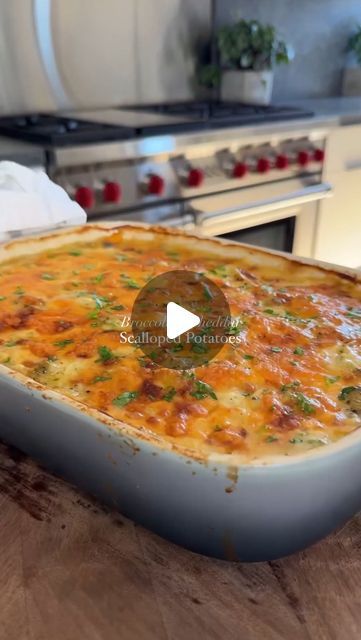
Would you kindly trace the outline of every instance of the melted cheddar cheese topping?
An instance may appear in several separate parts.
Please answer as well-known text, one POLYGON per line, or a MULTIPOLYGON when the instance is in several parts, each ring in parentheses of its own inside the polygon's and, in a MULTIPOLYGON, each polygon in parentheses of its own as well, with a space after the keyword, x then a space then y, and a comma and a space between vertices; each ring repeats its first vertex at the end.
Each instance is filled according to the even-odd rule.
POLYGON ((239 258, 222 250, 222 259, 206 248, 174 244, 172 235, 128 240, 123 229, 92 241, 80 241, 0 263, 0 363, 74 399, 139 429, 150 431, 168 440, 202 452, 241 453, 255 459, 269 455, 292 455, 333 442, 361 426, 361 412, 348 404, 348 398, 361 384, 361 286, 352 278, 278 258, 270 262, 263 262, 261 253, 239 250, 239 258), (185 269, 203 273, 223 289, 233 315, 242 318, 238 341, 226 344, 215 359, 199 369, 179 371, 158 367, 134 345, 119 341, 123 318, 131 313, 132 305, 140 289, 153 277, 173 269, 185 269))

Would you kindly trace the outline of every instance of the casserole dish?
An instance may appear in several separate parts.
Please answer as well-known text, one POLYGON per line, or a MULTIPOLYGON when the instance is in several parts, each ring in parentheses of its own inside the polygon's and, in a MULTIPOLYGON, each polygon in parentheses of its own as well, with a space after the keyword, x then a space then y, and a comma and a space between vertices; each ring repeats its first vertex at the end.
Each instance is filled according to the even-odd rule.
MULTIPOLYGON (((189 446, 189 442, 163 437, 158 433, 128 423, 55 390, 3 364, 0 368, 0 437, 35 458, 51 470, 143 525, 172 541, 199 553, 233 560, 250 561, 271 560, 305 548, 341 525, 361 508, 361 431, 357 429, 326 446, 311 448, 295 455, 263 455, 248 459, 241 450, 229 451, 189 446)), ((160 244, 182 242, 200 251, 204 245, 218 257, 248 252, 256 264, 260 261, 271 269, 273 262, 281 261, 285 272, 316 263, 218 240, 208 240, 180 232, 149 227, 123 225, 122 229, 130 245, 134 237, 155 237, 160 244)), ((89 226, 11 243, 0 248, 0 264, 16 256, 30 256, 74 243, 106 240, 115 230, 110 224, 89 226)), ((344 273, 331 266, 318 266, 315 271, 325 277, 337 273, 358 288, 361 276, 348 270, 344 273)))

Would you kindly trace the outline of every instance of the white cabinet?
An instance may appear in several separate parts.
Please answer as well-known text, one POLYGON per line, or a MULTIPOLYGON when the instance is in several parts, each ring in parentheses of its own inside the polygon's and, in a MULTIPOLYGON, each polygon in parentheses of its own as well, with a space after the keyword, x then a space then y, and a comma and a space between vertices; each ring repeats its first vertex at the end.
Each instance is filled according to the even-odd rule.
MULTIPOLYGON (((190 100, 194 95, 197 58, 199 48, 209 37, 211 6, 210 0, 137 0, 137 31, 136 36, 137 44, 136 51, 139 95, 137 101, 144 102, 190 100)), ((133 4, 134 0, 128 0, 128 4, 133 4)))
POLYGON ((333 197, 322 201, 319 206, 318 222, 315 243, 314 258, 353 268, 361 267, 361 125, 353 125, 338 128, 331 132, 327 147, 327 158, 324 171, 324 179, 332 184, 334 192, 333 197))

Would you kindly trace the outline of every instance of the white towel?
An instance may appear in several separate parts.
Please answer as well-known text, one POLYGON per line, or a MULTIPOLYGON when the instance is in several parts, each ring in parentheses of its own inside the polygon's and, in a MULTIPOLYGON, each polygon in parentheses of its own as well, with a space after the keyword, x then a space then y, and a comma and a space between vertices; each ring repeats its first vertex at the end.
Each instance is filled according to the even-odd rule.
POLYGON ((3 160, 0 164, 0 241, 24 235, 65 226, 80 225, 86 222, 86 213, 76 202, 72 201, 64 190, 49 179, 45 173, 39 170, 35 171, 13 162, 3 160))

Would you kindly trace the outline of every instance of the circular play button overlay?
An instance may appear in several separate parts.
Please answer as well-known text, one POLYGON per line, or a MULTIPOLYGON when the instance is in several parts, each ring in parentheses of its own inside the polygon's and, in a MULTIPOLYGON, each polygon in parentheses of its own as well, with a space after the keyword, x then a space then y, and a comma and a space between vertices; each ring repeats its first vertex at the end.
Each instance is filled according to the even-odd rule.
POLYGON ((214 282, 203 275, 192 271, 173 270, 152 278, 140 291, 133 306, 131 322, 134 341, 148 358, 161 367, 184 370, 201 366, 206 364, 215 357, 230 338, 231 317, 229 306, 223 292, 214 282))

